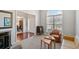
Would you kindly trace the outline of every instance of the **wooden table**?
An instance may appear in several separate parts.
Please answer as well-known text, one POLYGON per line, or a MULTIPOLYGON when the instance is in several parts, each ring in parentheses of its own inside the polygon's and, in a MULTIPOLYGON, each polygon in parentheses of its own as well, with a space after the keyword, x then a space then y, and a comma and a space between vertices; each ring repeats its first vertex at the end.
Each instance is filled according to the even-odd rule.
POLYGON ((42 43, 44 43, 44 47, 46 47, 46 43, 48 45, 48 49, 51 49, 52 47, 52 42, 54 42, 54 49, 55 47, 55 38, 51 36, 49 37, 51 38, 47 38, 45 37, 41 39, 41 49, 42 47, 42 43))

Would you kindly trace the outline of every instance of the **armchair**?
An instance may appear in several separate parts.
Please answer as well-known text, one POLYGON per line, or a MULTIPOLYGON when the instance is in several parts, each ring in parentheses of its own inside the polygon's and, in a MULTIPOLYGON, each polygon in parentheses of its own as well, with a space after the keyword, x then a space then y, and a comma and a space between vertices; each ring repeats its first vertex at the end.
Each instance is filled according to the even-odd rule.
POLYGON ((55 29, 49 34, 52 35, 56 40, 56 42, 60 43, 61 41, 61 32, 59 30, 55 29))

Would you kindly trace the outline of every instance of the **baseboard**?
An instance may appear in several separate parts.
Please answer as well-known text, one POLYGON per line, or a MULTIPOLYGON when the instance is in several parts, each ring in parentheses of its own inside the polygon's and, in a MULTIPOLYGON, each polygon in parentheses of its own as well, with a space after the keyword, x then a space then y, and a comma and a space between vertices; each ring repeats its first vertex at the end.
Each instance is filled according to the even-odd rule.
POLYGON ((76 47, 79 47, 79 36, 76 35, 75 39, 75 43, 76 47))

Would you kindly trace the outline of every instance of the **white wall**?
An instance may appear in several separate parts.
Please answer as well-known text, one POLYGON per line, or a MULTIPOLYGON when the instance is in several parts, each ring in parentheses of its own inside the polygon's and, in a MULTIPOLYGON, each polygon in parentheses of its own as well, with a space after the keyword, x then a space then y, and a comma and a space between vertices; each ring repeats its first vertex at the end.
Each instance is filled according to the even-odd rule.
POLYGON ((79 37, 79 10, 77 10, 76 13, 76 35, 78 35, 79 37))
POLYGON ((28 18, 29 24, 28 22, 29 27, 28 25, 29 29, 29 32, 31 32, 35 34, 36 34, 36 27, 35 22, 36 24, 35 20, 35 16, 33 15, 29 15, 28 18))
POLYGON ((74 10, 64 10, 63 13, 63 34, 70 35, 75 35, 75 22, 76 18, 75 20, 76 17, 75 16, 76 14, 74 10))
POLYGON ((79 10, 77 10, 76 13, 76 40, 75 38, 76 45, 78 45, 79 47, 79 10))
POLYGON ((39 22, 42 27, 43 25, 44 32, 45 34, 46 30, 46 23, 47 15, 47 11, 45 10, 40 10, 40 12, 39 16, 40 14, 39 19, 40 19, 39 22))
POLYGON ((35 25, 38 26, 36 25, 40 25, 39 20, 40 20, 39 17, 39 10, 20 10, 23 12, 28 14, 35 15, 36 19, 35 18, 36 22, 35 25))

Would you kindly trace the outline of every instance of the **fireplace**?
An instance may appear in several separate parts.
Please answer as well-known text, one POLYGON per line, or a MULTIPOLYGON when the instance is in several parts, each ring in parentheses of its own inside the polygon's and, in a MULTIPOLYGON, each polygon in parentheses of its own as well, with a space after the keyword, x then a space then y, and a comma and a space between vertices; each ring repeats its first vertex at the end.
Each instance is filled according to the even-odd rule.
POLYGON ((9 49, 11 45, 11 32, 4 32, 0 33, 0 49, 9 49))

